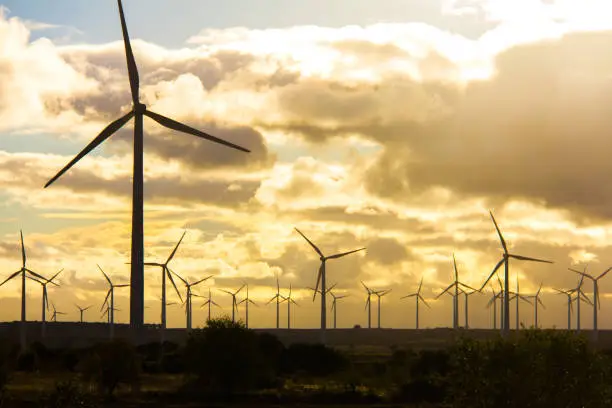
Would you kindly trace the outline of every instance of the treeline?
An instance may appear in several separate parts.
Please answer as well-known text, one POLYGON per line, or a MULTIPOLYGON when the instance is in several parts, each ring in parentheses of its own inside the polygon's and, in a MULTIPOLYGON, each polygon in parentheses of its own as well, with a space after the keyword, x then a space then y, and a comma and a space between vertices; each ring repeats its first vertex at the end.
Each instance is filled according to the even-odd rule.
POLYGON ((320 345, 296 344, 286 347, 271 334, 258 334, 226 318, 210 321, 205 329, 194 330, 184 348, 168 343, 134 347, 122 341, 107 342, 84 350, 48 350, 36 343, 27 353, 16 357, 15 349, 7 346, 0 348, 0 385, 4 407, 20 402, 9 386, 13 375, 20 372, 31 372, 34 386, 38 377, 57 375, 70 380, 58 381, 54 389, 36 397, 32 406, 55 407, 96 407, 115 398, 137 404, 162 406, 166 402, 178 407, 182 403, 256 403, 273 405, 294 403, 401 404, 405 406, 452 407, 608 407, 612 401, 611 386, 607 380, 612 372, 612 359, 610 353, 595 350, 580 336, 562 331, 525 330, 516 339, 481 341, 463 339, 447 349, 419 351, 396 349, 386 355, 369 355, 358 350, 340 351, 320 345), (147 381, 157 376, 180 376, 180 384, 174 389, 143 392, 147 381))

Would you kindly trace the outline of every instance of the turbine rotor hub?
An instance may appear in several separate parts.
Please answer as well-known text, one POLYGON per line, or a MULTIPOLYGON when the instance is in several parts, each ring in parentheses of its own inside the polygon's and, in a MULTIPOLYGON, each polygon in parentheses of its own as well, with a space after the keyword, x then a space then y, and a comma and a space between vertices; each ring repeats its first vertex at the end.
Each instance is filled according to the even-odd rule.
POLYGON ((134 112, 137 114, 144 114, 146 111, 146 105, 139 102, 134 105, 134 112))

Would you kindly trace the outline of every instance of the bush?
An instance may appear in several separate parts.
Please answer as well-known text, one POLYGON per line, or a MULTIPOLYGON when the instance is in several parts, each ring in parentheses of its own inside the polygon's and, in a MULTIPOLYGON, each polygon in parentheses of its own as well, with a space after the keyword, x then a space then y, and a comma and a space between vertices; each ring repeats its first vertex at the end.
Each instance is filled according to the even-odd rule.
POLYGON ((481 407, 601 407, 609 405, 606 380, 608 369, 605 357, 590 349, 585 339, 568 332, 533 330, 526 330, 515 340, 500 339, 489 341, 462 340, 452 350, 451 372, 448 377, 451 391, 449 395, 453 406, 470 407, 474 406, 481 407))
POLYGON ((301 374, 311 376, 327 376, 338 372, 347 367, 349 361, 339 352, 322 344, 304 344, 296 343, 288 347, 283 354, 283 372, 290 374, 301 374))
POLYGON ((94 383, 102 391, 110 397, 120 384, 127 384, 133 387, 137 386, 140 376, 140 362, 135 350, 129 343, 121 340, 115 340, 108 342, 99 344, 91 351, 90 355, 83 360, 79 366, 85 380, 94 383))
POLYGON ((42 405, 45 408, 95 408, 99 406, 94 398, 81 387, 72 381, 66 381, 57 383, 56 382, 55 389, 46 396, 42 405))

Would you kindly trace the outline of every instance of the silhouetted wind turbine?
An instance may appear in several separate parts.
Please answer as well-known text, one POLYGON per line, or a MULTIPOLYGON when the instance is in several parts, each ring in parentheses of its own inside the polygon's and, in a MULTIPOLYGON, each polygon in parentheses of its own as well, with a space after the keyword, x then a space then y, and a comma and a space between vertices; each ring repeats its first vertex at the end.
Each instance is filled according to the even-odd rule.
POLYGON ((506 294, 503 299, 503 329, 502 331, 505 337, 509 334, 510 327, 509 316, 509 305, 510 297, 506 295, 510 293, 509 284, 509 259, 512 258, 520 260, 552 264, 554 262, 509 253, 506 243, 495 219, 492 212, 489 211, 492 220, 499 237, 503 250, 502 259, 497 263, 492 272, 483 284, 480 290, 485 287, 488 282, 502 265, 504 265, 504 293, 506 294))
POLYGON ((232 297, 232 322, 235 322, 235 317, 236 313, 238 310, 238 304, 236 298, 237 294, 247 285, 243 284, 239 289, 234 292, 222 289, 220 290, 228 294, 232 297))
POLYGON ((544 308, 545 308, 544 304, 541 299, 540 295, 541 295, 542 286, 543 284, 541 283, 538 290, 535 295, 529 296, 527 297, 534 299, 534 325, 536 329, 539 328, 538 311, 538 305, 540 305, 544 308))
POLYGON ((597 341, 598 339, 598 309, 600 308, 599 291, 598 282, 601 278, 605 277, 612 268, 609 268, 602 273, 596 277, 586 273, 586 266, 583 272, 575 270, 576 269, 568 268, 572 271, 592 280, 593 284, 593 332, 594 340, 597 341))
POLYGON ((434 298, 437 299, 447 292, 452 295, 453 299, 453 328, 458 330, 459 324, 459 292, 466 293, 460 286, 475 291, 481 291, 473 288, 459 281, 458 274, 458 270, 455 255, 453 252, 454 281, 446 288, 439 294, 434 298), (449 291, 454 287, 454 294, 449 291))
POLYGON ((465 329, 469 329, 469 296, 470 296, 476 293, 482 293, 476 290, 474 290, 471 292, 463 291, 464 297, 464 311, 465 325, 465 329))
POLYGON ((571 314, 573 310, 572 303, 572 295, 575 290, 576 289, 567 290, 553 289, 556 291, 560 294, 566 295, 567 297, 567 330, 570 331, 571 329, 571 314))
POLYGON ((212 300, 211 290, 209 287, 209 294, 207 300, 200 306, 203 307, 208 306, 208 315, 207 322, 211 320, 211 309, 212 305, 214 305, 220 308, 221 308, 217 303, 212 300))
POLYGON ((188 282, 174 271, 170 270, 170 272, 180 279, 184 284, 186 288, 186 298, 184 303, 186 310, 186 327, 187 331, 190 331, 192 327, 192 288, 211 278, 212 275, 191 283, 188 282))
POLYGON ((82 158, 110 137, 127 123, 131 118, 135 118, 134 127, 133 187, 132 218, 131 278, 130 311, 130 324, 132 328, 139 329, 144 325, 144 275, 143 271, 144 243, 143 220, 144 183, 143 176, 143 117, 147 116, 166 128, 189 134, 248 153, 249 150, 198 130, 147 109, 145 105, 140 102, 139 87, 139 76, 129 37, 121 0, 118 0, 118 5, 125 50, 133 107, 131 111, 110 124, 71 161, 52 178, 46 183, 45 188, 49 186, 60 177, 82 158))
POLYGON ((486 306, 488 308, 493 307, 493 329, 496 330, 497 328, 497 299, 500 298, 502 292, 496 293, 493 287, 491 285, 492 296, 490 300, 488 302, 486 306))
POLYGON ((269 304, 273 301, 276 300, 276 328, 279 329, 280 327, 280 318, 279 320, 280 312, 280 303, 281 299, 279 282, 278 277, 277 275, 276 278, 277 291, 274 297, 273 297, 265 304, 269 304))
POLYGON ((60 315, 65 315, 65 313, 60 311, 57 311, 52 301, 51 303, 53 311, 52 318, 51 316, 51 321, 56 322, 57 322, 57 316, 60 315))
POLYGON ((166 308, 167 304, 166 297, 166 277, 168 277, 178 296, 182 303, 182 298, 168 267, 169 263, 173 258, 187 231, 185 231, 165 262, 163 263, 159 263, 145 262, 144 265, 149 266, 156 266, 161 268, 162 272, 162 285, 161 308, 161 322, 162 340, 163 342, 164 335, 163 333, 166 328, 166 308))
POLYGON ((509 301, 516 300, 516 305, 515 326, 515 330, 519 331, 520 327, 520 320, 519 316, 520 300, 526 301, 525 302, 530 304, 532 304, 531 303, 528 298, 528 297, 521 295, 519 289, 519 280, 517 275, 516 289, 516 293, 510 292, 510 294, 514 296, 511 296, 509 301))
POLYGON ((26 254, 22 232, 20 229, 22 259, 22 265, 21 269, 13 273, 0 284, 2 286, 9 281, 18 276, 21 275, 22 286, 21 295, 21 313, 20 336, 20 345, 22 350, 25 350, 26 346, 26 333, 25 329, 26 315, 26 277, 29 276, 37 278, 44 282, 45 278, 26 267, 26 254))
POLYGON ((80 313, 80 323, 82 323, 84 322, 83 318, 84 314, 84 312, 91 308, 93 306, 82 307, 76 304, 75 305, 80 313))
POLYGON ((386 295, 392 291, 392 288, 387 290, 376 291, 372 293, 377 296, 377 302, 378 322, 378 329, 382 328, 381 327, 381 298, 386 295))
POLYGON ((247 330, 249 327, 249 303, 253 304, 253 305, 257 306, 257 305, 254 301, 249 298, 249 288, 248 284, 245 284, 246 288, 246 297, 239 302, 237 303, 240 304, 245 303, 245 323, 247 330))
POLYGON ((50 279, 46 279, 42 281, 34 277, 28 276, 28 278, 37 282, 42 285, 42 322, 41 329, 42 337, 44 338, 46 334, 46 313, 49 309, 48 295, 47 290, 47 285, 50 283, 54 285, 59 287, 59 285, 53 281, 63 270, 63 268, 52 277, 50 279))
POLYGON ((332 304, 331 309, 333 313, 333 328, 336 329, 337 327, 337 300, 345 298, 349 296, 347 295, 335 295, 330 289, 328 292, 332 297, 332 304))
POLYGON ((291 320, 291 305, 292 303, 297 306, 298 306, 297 302, 292 298, 292 286, 290 283, 289 288, 289 292, 287 297, 281 295, 283 299, 281 302, 287 301, 287 328, 289 329, 292 327, 290 326, 291 320))
POLYGON ((103 274, 109 285, 109 289, 101 308, 102 311, 108 302, 109 307, 107 310, 109 314, 110 334, 111 340, 114 336, 114 310, 115 312, 114 303, 114 288, 128 287, 131 285, 127 284, 114 285, 109 277, 102 269, 99 265, 97 265, 99 269, 103 274), (109 302, 110 297, 110 304, 109 302))
POLYGON ((318 247, 303 234, 299 229, 295 228, 295 229, 311 246, 317 253, 319 255, 321 263, 317 276, 317 280, 313 299, 314 302, 320 283, 321 287, 321 342, 325 345, 326 315, 326 296, 327 292, 326 285, 326 264, 327 260, 340 258, 350 254, 365 250, 365 248, 358 249, 329 256, 325 256, 318 247))
POLYGON ((429 309, 430 307, 429 305, 420 293, 422 288, 423 278, 421 278, 417 292, 401 297, 401 299, 409 298, 411 297, 415 297, 416 305, 415 311, 416 311, 415 323, 415 328, 419 330, 419 301, 422 301, 429 309))
POLYGON ((371 329, 371 296, 374 292, 368 287, 367 287, 363 281, 361 281, 362 285, 363 285, 367 292, 367 297, 365 309, 367 310, 368 314, 368 329, 371 329))
POLYGON ((120 309, 116 308, 111 308, 110 304, 107 304, 105 309, 101 316, 102 317, 106 316, 108 325, 109 324, 111 324, 111 313, 112 311, 113 316, 115 311, 120 311, 120 309))
POLYGON ((580 278, 579 282, 577 286, 573 291, 576 292, 577 312, 576 331, 579 333, 581 330, 581 300, 585 300, 589 304, 594 305, 583 292, 582 287, 587 268, 585 265, 584 272, 580 274, 580 278))

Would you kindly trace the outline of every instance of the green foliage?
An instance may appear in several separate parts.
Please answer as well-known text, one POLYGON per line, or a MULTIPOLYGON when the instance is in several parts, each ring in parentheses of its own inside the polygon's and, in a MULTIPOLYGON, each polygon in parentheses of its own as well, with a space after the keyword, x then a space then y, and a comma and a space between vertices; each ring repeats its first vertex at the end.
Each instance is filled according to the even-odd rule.
POLYGON ((120 384, 127 384, 133 387, 137 385, 140 377, 140 362, 135 350, 129 343, 121 340, 117 340, 99 344, 93 349, 89 356, 84 359, 79 366, 85 380, 97 385, 99 389, 110 397, 120 384))
POLYGON ((449 402, 458 407, 568 407, 600 407, 609 406, 605 379, 608 372, 608 366, 603 356, 590 349, 586 340, 571 333, 555 331, 525 330, 517 339, 484 341, 462 340, 451 350, 451 370, 448 377, 450 387, 448 396, 449 402))

